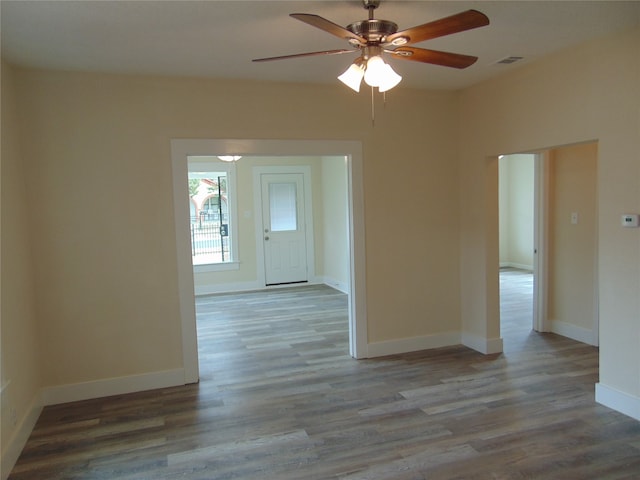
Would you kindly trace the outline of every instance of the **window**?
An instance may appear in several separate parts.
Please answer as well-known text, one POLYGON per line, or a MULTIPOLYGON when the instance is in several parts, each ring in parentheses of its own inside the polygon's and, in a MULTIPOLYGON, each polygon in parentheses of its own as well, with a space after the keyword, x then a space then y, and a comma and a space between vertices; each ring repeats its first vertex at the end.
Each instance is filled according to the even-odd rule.
POLYGON ((235 208, 235 164, 216 161, 214 157, 189 156, 188 161, 188 186, 191 207, 190 222, 190 230, 192 261, 194 268, 205 266, 209 266, 211 270, 225 269, 216 267, 227 267, 231 264, 237 263, 237 252, 235 208))
POLYGON ((270 214, 270 228, 272 232, 289 231, 293 231, 297 230, 297 215, 296 192, 296 183, 269 183, 270 214))

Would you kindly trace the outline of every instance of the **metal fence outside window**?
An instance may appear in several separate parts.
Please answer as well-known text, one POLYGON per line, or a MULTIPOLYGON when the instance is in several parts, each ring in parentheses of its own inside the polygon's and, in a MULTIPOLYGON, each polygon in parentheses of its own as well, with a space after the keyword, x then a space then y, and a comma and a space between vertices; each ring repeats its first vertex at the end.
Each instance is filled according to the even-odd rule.
POLYGON ((192 218, 190 226, 191 232, 192 255, 195 263, 196 258, 202 256, 213 257, 210 263, 229 261, 228 234, 228 225, 218 221, 204 221, 192 218))

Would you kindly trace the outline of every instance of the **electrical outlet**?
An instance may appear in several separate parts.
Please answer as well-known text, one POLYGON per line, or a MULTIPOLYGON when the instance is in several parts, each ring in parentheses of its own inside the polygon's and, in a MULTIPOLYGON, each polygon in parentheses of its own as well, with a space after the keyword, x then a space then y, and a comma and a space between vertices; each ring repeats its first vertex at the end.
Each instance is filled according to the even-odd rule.
POLYGON ((576 212, 572 212, 571 215, 571 224, 575 224, 574 225, 578 224, 578 213, 576 212))

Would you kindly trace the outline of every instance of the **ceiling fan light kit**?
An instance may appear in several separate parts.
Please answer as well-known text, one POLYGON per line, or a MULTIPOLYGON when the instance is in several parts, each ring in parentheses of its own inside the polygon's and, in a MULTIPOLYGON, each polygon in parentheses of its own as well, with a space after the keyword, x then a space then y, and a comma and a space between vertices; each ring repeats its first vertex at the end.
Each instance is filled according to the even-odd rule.
POLYGON ((395 72, 389 64, 385 63, 381 55, 382 51, 381 47, 367 46, 364 50, 363 56, 360 57, 342 74, 337 78, 358 93, 363 79, 369 86, 378 88, 381 93, 389 90, 398 84, 403 78, 395 72))
POLYGON ((349 66, 347 70, 337 77, 338 79, 350 88, 357 92, 359 92, 362 80, 364 76, 365 72, 365 66, 361 64, 354 63, 349 66))
POLYGON ((394 87, 401 81, 402 77, 395 72, 391 67, 391 66, 385 63, 381 56, 376 55, 371 57, 367 61, 367 66, 364 75, 365 83, 372 87, 378 87, 380 92, 384 92, 394 87))

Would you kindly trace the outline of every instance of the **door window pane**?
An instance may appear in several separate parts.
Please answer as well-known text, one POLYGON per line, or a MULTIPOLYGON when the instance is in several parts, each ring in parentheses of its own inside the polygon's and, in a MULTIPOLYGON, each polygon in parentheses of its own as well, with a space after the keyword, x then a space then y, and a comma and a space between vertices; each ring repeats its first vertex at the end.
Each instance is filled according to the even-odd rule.
POLYGON ((296 183, 269 183, 270 227, 271 231, 293 231, 297 230, 297 215, 296 192, 296 183))

